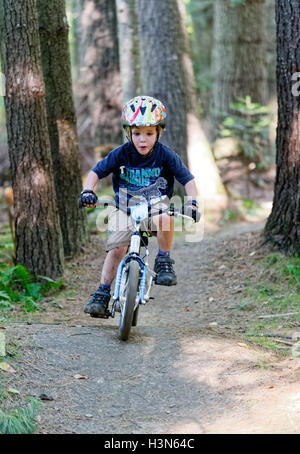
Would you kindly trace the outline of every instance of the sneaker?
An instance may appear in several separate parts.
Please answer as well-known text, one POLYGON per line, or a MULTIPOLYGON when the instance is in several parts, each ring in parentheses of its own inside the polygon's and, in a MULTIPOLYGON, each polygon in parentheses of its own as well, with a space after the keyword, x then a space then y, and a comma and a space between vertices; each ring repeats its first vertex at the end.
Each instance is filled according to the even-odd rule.
POLYGON ((169 286, 178 284, 177 283, 177 279, 172 265, 176 262, 173 260, 168 256, 163 256, 157 255, 155 261, 154 270, 157 274, 155 282, 158 285, 164 285, 169 286))
POLYGON ((108 318, 110 314, 108 310, 108 306, 110 299, 111 296, 109 290, 103 289, 98 289, 95 293, 91 295, 92 297, 88 304, 86 306, 84 310, 85 313, 89 313, 91 317, 106 318, 108 318))

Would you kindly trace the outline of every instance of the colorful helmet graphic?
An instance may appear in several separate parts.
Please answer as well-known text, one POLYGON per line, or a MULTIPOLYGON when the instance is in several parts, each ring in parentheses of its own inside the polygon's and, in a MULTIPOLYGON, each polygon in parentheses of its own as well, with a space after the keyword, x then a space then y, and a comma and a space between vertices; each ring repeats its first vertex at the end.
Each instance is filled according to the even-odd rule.
POLYGON ((122 115, 122 123, 124 128, 130 126, 154 126, 159 125, 164 128, 165 126, 166 110, 164 105, 159 100, 149 96, 137 96, 129 101, 123 106, 122 115))

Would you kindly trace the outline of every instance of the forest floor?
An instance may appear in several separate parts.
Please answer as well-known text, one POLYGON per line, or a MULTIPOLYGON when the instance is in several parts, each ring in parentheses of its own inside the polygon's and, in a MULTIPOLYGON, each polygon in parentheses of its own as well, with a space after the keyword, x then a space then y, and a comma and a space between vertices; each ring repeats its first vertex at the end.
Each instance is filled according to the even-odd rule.
MULTIPOLYGON (((98 236, 92 236, 90 245, 78 260, 68 263, 65 278, 66 288, 62 293, 44 300, 43 307, 47 310, 32 315, 26 320, 17 319, 5 326, 7 341, 13 341, 19 353, 12 363, 16 373, 7 375, 7 384, 18 390, 20 396, 31 396, 43 402, 39 415, 38 434, 192 434, 244 433, 283 434, 300 432, 300 358, 290 353, 296 346, 281 336, 276 344, 264 344, 250 334, 261 334, 258 316, 274 313, 270 301, 254 299, 251 292, 263 280, 265 269, 262 264, 270 252, 266 247, 259 248, 263 223, 243 223, 205 234, 201 242, 186 242, 181 235, 176 236, 172 253, 178 278, 178 285, 171 287, 154 286, 152 293, 154 299, 140 309, 138 326, 133 328, 128 342, 119 341, 117 336, 118 314, 114 320, 93 319, 82 312, 91 294, 97 288, 101 269, 105 256, 105 239, 98 236)), ((262 325, 267 332, 292 338, 300 323, 283 317, 280 324, 262 325)), ((150 245, 152 263, 157 249, 156 240, 152 237, 150 245)))

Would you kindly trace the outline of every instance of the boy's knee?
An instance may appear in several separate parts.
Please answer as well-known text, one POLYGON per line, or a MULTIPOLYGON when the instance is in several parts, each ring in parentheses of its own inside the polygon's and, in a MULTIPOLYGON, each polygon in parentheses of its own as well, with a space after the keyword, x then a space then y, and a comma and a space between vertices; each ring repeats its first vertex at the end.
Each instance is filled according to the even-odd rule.
POLYGON ((165 213, 155 217, 155 220, 153 217, 153 220, 155 224, 158 228, 159 230, 168 231, 172 231, 173 229, 173 218, 172 218, 168 215, 165 213))
POLYGON ((112 255, 116 258, 123 258, 127 251, 127 246, 120 246, 122 247, 117 247, 111 250, 112 255))

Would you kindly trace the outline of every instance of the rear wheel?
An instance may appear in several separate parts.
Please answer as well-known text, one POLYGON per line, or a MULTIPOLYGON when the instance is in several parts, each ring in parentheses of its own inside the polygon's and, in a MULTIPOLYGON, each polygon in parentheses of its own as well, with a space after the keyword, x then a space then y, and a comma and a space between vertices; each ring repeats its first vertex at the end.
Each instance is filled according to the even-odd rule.
POLYGON ((127 271, 123 271, 127 273, 124 289, 124 294, 120 297, 124 296, 120 304, 121 306, 120 320, 118 334, 120 340, 127 340, 129 336, 131 327, 134 319, 135 305, 138 285, 139 277, 139 264, 134 260, 129 263, 127 271))

